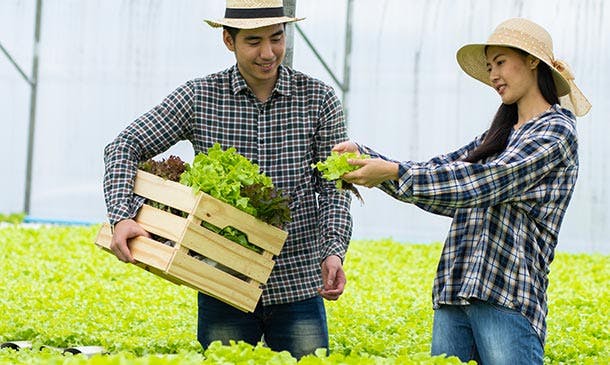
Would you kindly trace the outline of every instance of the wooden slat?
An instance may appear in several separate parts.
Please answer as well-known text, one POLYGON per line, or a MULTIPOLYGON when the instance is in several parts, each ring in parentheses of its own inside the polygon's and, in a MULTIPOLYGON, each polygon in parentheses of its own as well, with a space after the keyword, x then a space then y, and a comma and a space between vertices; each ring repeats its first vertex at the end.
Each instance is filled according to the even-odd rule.
POLYGON ((262 293, 262 289, 251 286, 248 283, 220 270, 202 262, 181 252, 177 252, 167 272, 183 281, 187 282, 200 290, 232 305, 244 311, 253 312, 262 293))
MULTIPOLYGON (((142 236, 137 237, 129 240, 128 243, 131 253, 135 260, 142 264, 162 271, 166 271, 174 253, 175 249, 171 247, 142 236)), ((96 239, 95 244, 112 253, 110 249, 110 245, 112 241, 112 232, 109 224, 105 223, 101 228, 96 239)))
POLYGON ((247 234, 249 241, 278 256, 287 237, 287 232, 265 223, 246 213, 207 194, 203 193, 194 194, 192 188, 172 181, 166 180, 138 169, 134 186, 134 193, 189 213, 194 213, 199 218, 222 228, 231 226, 247 234))
POLYGON ((141 268, 174 284, 179 285, 185 285, 191 287, 188 284, 178 279, 167 273, 163 270, 158 269, 154 267, 140 263, 136 263, 136 267, 137 266, 141 268))
POLYGON ((144 204, 139 211, 135 219, 145 230, 149 232, 178 243, 182 238, 188 224, 188 220, 170 213, 144 204))
MULTIPOLYGON (((256 287, 260 287, 260 285, 265 284, 268 278, 264 280, 266 281, 260 281, 252 279, 249 279, 248 282, 251 285, 256 287)), ((271 252, 267 251, 262 251, 264 252, 260 255, 263 257, 271 260, 273 259, 273 255, 271 252)))
POLYGON ((207 229, 191 223, 181 242, 182 246, 188 247, 200 254, 206 257, 238 272, 248 277, 264 283, 266 282, 274 265, 274 261, 269 257, 265 257, 262 255, 225 238, 207 229))
POLYGON ((195 216, 218 227, 223 228, 230 226, 244 232, 247 236, 249 241, 269 252, 278 256, 287 237, 288 233, 273 226, 263 222, 248 214, 205 193, 201 193, 200 201, 195 211, 195 216))
MULTIPOLYGON (((182 281, 166 273, 168 267, 174 254, 175 249, 169 246, 157 242, 142 236, 130 239, 128 244, 135 260, 137 261, 135 265, 177 285, 184 285, 191 286, 182 281)), ((104 223, 97 235, 95 243, 97 245, 106 251, 114 255, 110 248, 112 237, 112 232, 108 223, 104 223)))
MULTIPOLYGON (((184 285, 209 294, 241 310, 253 312, 262 292, 258 285, 246 282, 196 259, 189 256, 185 252, 180 252, 176 249, 142 236, 129 240, 129 247, 138 266, 171 282, 184 285)), ((112 233, 108 224, 104 224, 100 230, 95 242, 97 245, 110 252, 110 246, 112 238, 112 233)))
POLYGON ((134 185, 134 193, 152 200, 178 209, 188 213, 192 212, 198 204, 199 197, 193 193, 192 188, 179 183, 163 179, 155 175, 139 170, 138 169, 134 185))
POLYGON ((109 223, 104 223, 98 232, 97 236, 95 240, 95 244, 102 248, 107 249, 105 250, 110 250, 110 246, 112 241, 112 231, 109 223))

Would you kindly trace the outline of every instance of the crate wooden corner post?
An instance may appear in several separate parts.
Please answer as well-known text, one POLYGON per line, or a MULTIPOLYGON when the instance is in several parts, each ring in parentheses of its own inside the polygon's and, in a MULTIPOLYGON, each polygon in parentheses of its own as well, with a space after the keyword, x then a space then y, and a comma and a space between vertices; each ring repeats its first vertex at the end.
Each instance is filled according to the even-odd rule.
MULTIPOLYGON (((144 229, 163 240, 171 241, 173 247, 154 240, 143 237, 133 238, 129 243, 134 258, 143 268, 177 284, 183 284, 217 298, 243 311, 253 312, 262 293, 261 285, 266 283, 274 265, 273 256, 279 254, 287 236, 286 232, 258 220, 252 216, 239 210, 204 193, 194 194, 191 188, 178 183, 166 180, 142 171, 138 171, 134 186, 134 193, 152 201, 172 208, 172 212, 161 210, 148 203, 141 208, 135 219, 144 229), (262 253, 255 252, 201 226, 202 220, 221 228, 229 226, 239 230, 247 235, 248 241, 261 248, 262 253), (205 260, 199 260, 193 256, 203 256, 205 260), (179 216, 176 211, 182 212, 179 216)), ((104 248, 109 249, 112 236, 109 225, 104 225, 100 231, 95 243, 104 248)))

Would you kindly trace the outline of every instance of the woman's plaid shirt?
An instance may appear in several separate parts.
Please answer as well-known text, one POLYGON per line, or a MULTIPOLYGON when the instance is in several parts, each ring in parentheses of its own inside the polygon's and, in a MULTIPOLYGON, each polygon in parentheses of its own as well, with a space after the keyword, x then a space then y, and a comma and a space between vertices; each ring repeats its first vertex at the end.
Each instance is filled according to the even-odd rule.
MULTIPOLYGON (((440 156, 423 163, 408 161, 399 164, 399 181, 382 183, 381 189, 400 200, 415 204, 424 210, 454 218, 441 255, 433 288, 433 304, 436 309, 442 304, 465 305, 474 298, 519 311, 527 318, 543 343, 546 335, 547 292, 549 267, 553 259, 560 226, 573 191, 578 171, 577 140, 575 119, 572 113, 555 104, 549 111, 527 123, 511 134, 505 151, 480 163, 460 162, 483 140, 484 134, 464 147, 452 153, 440 156)), ((375 157, 385 158, 364 146, 360 150, 375 157)))
POLYGON ((168 96, 157 106, 133 122, 111 143, 105 148, 105 172, 104 188, 109 220, 113 224, 123 219, 134 217, 144 199, 133 194, 133 182, 138 162, 154 156, 166 150, 180 140, 190 140, 196 153, 207 151, 217 141, 224 149, 234 145, 238 152, 260 166, 261 170, 273 180, 274 185, 290 195, 292 221, 285 228, 289 235, 262 295, 263 304, 287 303, 313 297, 321 283, 320 261, 330 255, 345 256, 352 230, 352 221, 349 211, 350 195, 336 190, 333 183, 322 180, 310 165, 326 158, 335 144, 347 139, 342 108, 332 88, 319 81, 280 65, 279 77, 271 97, 265 102, 260 102, 251 91, 235 66, 224 71, 187 82, 168 96))

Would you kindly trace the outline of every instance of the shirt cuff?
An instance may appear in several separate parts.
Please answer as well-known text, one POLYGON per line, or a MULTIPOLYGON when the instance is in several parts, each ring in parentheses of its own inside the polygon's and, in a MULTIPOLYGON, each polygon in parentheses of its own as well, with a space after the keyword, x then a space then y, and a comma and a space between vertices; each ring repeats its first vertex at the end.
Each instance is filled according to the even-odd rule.
POLYGON ((144 203, 145 199, 136 195, 133 204, 122 204, 111 207, 108 211, 108 217, 109 223, 113 226, 119 222, 126 219, 131 219, 135 217, 137 213, 144 203))
POLYGON ((335 241, 333 241, 325 250, 320 258, 320 262, 323 262, 327 257, 332 256, 334 255, 339 257, 343 264, 343 262, 345 258, 346 248, 341 244, 335 241))
POLYGON ((410 170, 414 163, 410 161, 399 163, 398 172, 397 193, 400 197, 404 198, 408 198, 413 195, 412 184, 412 175, 410 170))

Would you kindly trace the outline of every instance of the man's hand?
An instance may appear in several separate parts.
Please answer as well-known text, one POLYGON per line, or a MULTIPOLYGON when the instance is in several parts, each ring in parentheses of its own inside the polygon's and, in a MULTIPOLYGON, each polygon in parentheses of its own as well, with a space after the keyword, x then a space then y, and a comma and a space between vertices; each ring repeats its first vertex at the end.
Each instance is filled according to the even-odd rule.
POLYGON ((332 148, 332 152, 333 151, 343 154, 341 153, 354 152, 359 152, 357 146, 354 142, 350 141, 346 141, 339 143, 332 148))
POLYGON ((150 234, 143 229, 138 223, 131 219, 127 219, 119 222, 114 226, 112 241, 110 245, 110 248, 117 257, 120 260, 124 262, 135 263, 135 261, 127 245, 127 240, 139 236, 150 237, 150 234))
POLYGON ((326 258, 322 263, 322 271, 323 287, 318 289, 319 294, 324 298, 328 300, 337 300, 343 292, 346 282, 346 277, 342 267, 342 263, 340 257, 333 255, 326 258))

